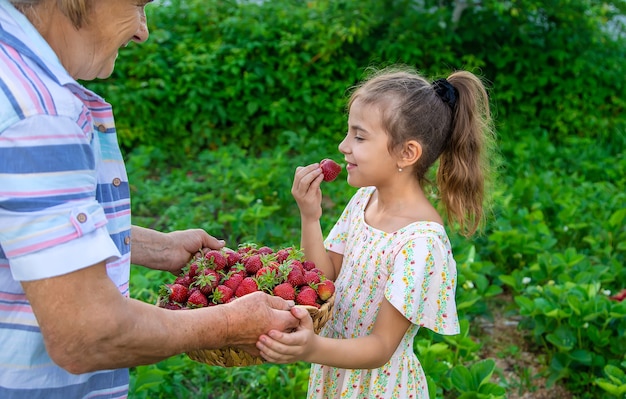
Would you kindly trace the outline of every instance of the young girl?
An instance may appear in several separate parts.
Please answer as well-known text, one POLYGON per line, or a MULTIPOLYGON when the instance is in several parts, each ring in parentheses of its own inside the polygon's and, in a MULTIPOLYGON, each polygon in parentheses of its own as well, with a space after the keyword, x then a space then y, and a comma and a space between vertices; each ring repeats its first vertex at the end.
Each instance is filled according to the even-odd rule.
POLYGON ((338 148, 345 158, 348 184, 359 188, 324 242, 320 224, 322 172, 318 163, 296 169, 292 192, 300 210, 302 228, 301 245, 307 257, 330 278, 336 280, 336 295, 332 318, 318 335, 314 334, 308 311, 296 307, 291 312, 301 320, 300 328, 290 334, 274 331, 260 337, 257 346, 266 361, 278 363, 303 361, 312 362, 308 398, 429 398, 425 375, 414 353, 413 341, 418 329, 425 327, 439 334, 453 335, 460 332, 455 302, 456 266, 442 219, 425 190, 429 168, 439 160, 436 180, 439 197, 445 208, 447 218, 468 237, 478 229, 483 218, 483 196, 488 167, 486 160, 493 141, 487 92, 479 78, 467 71, 454 72, 448 78, 429 82, 411 70, 387 70, 378 73, 357 87, 349 101, 348 133, 338 148))

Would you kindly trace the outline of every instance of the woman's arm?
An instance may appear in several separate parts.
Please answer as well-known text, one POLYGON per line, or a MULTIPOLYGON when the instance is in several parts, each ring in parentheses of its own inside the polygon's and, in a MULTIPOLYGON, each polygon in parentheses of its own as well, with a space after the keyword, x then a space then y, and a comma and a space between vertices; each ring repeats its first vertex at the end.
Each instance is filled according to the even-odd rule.
POLYGON ((382 304, 372 331, 369 335, 363 337, 348 339, 333 339, 316 335, 313 331, 311 318, 306 310, 296 307, 292 309, 292 314, 302 321, 296 332, 290 334, 272 330, 266 335, 262 335, 257 343, 257 347, 261 352, 261 356, 268 361, 276 363, 290 363, 296 361, 302 361, 347 369, 369 369, 378 368, 388 362, 398 346, 411 323, 385 299, 382 304))
POLYGON ((261 293, 250 294, 224 305, 184 311, 168 310, 123 296, 107 275, 105 263, 100 263, 68 274, 46 279, 21 282, 39 324, 48 353, 55 363, 72 373, 82 373, 97 370, 127 367, 153 363, 174 355, 197 349, 212 349, 227 346, 240 346, 248 349, 253 348, 259 336, 273 328, 283 331, 296 327, 298 321, 288 312, 289 304, 280 298, 261 293))

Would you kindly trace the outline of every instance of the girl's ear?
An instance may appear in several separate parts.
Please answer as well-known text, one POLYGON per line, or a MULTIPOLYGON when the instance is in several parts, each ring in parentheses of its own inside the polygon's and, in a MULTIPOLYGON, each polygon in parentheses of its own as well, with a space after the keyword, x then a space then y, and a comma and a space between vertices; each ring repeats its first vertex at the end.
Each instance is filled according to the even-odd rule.
POLYGON ((400 153, 400 158, 398 166, 404 168, 414 165, 420 158, 422 154, 422 147, 420 143, 414 140, 409 140, 404 144, 402 149, 400 153))

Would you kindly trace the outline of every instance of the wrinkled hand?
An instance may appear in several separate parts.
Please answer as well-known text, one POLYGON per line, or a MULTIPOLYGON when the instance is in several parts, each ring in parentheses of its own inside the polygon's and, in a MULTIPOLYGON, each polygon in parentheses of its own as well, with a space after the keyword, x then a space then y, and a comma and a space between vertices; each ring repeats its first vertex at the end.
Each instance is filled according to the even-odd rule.
POLYGON ((273 330, 266 335, 260 336, 256 346, 263 358, 269 362, 285 364, 300 361, 306 361, 308 355, 314 351, 314 342, 317 337, 314 332, 312 318, 307 310, 299 307, 293 307, 291 313, 299 319, 300 323, 295 332, 289 333, 273 330))
POLYGON ((255 292, 238 298, 232 302, 220 306, 229 307, 226 313, 228 317, 228 340, 232 346, 238 347, 254 355, 260 354, 255 345, 261 335, 265 334, 272 330, 283 332, 290 332, 298 326, 299 320, 289 311, 293 306, 293 302, 285 300, 277 296, 272 296, 262 292, 255 292))
POLYGON ((219 240, 201 229, 187 229, 189 230, 174 231, 167 234, 170 244, 170 250, 169 254, 170 260, 168 264, 170 268, 167 270, 174 274, 178 274, 184 266, 188 263, 192 256, 198 255, 212 249, 221 249, 225 244, 223 240, 219 240))
POLYGON ((300 210, 302 216, 309 218, 316 219, 321 218, 322 212, 321 202, 322 196, 320 185, 323 180, 323 174, 318 162, 304 167, 297 167, 295 174, 291 192, 300 210))

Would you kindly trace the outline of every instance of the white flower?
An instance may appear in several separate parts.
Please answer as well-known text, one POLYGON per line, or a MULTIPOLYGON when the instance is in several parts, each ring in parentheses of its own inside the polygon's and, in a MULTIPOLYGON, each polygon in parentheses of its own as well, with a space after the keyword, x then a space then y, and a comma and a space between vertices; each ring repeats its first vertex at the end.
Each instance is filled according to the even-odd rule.
POLYGON ((467 281, 463 284, 463 288, 468 289, 473 289, 474 287, 474 285, 472 281, 467 281))
POLYGON ((605 289, 607 290, 603 290, 602 293, 606 296, 610 296, 611 294, 611 290, 605 289))
POLYGON ((531 282, 531 278, 529 277, 524 277, 522 280, 522 284, 524 284, 525 285, 530 283, 531 282))

